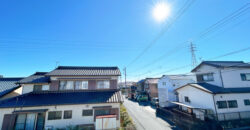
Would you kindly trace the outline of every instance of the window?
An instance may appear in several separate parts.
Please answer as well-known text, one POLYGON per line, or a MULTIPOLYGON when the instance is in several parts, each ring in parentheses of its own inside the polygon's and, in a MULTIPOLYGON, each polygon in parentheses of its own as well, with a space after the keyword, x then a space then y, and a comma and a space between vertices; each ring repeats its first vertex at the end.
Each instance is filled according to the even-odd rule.
POLYGON ((162 82, 162 85, 165 86, 166 84, 166 82, 162 82))
POLYGON ((48 115, 48 120, 52 120, 61 119, 62 115, 62 111, 52 111, 54 112, 49 112, 48 115))
POLYGON ((245 99, 244 102, 245 105, 250 105, 250 99, 245 99))
POLYGON ((108 89, 110 87, 109 83, 110 82, 106 80, 104 81, 97 81, 97 88, 100 89, 108 89))
POLYGON ((65 90, 66 88, 67 81, 60 81, 60 90, 65 90))
POLYGON ((74 81, 60 81, 60 90, 73 90, 74 86, 74 81))
POLYGON ((203 74, 202 76, 202 80, 205 81, 213 81, 214 80, 213 75, 214 74, 210 73, 208 74, 203 74))
POLYGON ((68 110, 64 111, 64 119, 71 119, 72 117, 72 110, 68 110))
POLYGON ((82 116, 92 116, 93 114, 93 110, 89 109, 91 110, 83 110, 82 112, 82 116))
POLYGON ((217 104, 219 109, 228 108, 227 103, 226 101, 217 101, 217 104))
POLYGON ((49 90, 49 85, 34 85, 34 89, 33 90, 34 92, 45 91, 49 90))
POLYGON ((238 107, 237 102, 237 100, 232 100, 228 101, 228 107, 231 108, 237 108, 238 107))
POLYGON ((190 104, 190 100, 189 97, 185 96, 184 98, 185 102, 189 102, 190 104))
POLYGON ((49 85, 42 85, 42 90, 45 91, 49 90, 49 85))
POLYGON ((244 74, 240 74, 241 76, 242 81, 250 81, 250 73, 246 73, 244 74))
POLYGON ((110 109, 102 109, 98 110, 95 110, 95 115, 109 115, 110 113, 110 109))
POLYGON ((25 126, 26 114, 19 114, 17 117, 15 128, 15 130, 24 130, 25 128, 25 126))
POLYGON ((42 85, 34 85, 33 91, 36 92, 42 91, 42 85))
POLYGON ((75 89, 78 90, 84 89, 88 89, 88 81, 75 81, 75 89))

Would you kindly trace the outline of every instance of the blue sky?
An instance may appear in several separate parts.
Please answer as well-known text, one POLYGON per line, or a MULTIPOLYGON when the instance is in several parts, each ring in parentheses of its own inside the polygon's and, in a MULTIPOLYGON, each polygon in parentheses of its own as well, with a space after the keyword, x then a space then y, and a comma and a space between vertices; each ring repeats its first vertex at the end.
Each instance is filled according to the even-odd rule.
MULTIPOLYGON (((121 70, 126 66, 148 46, 152 40, 156 38, 163 29, 171 23, 173 23, 163 35, 135 62, 127 67, 128 80, 136 80, 146 77, 158 77, 164 74, 176 74, 189 72, 192 69, 189 67, 165 73, 162 72, 183 66, 191 63, 191 55, 188 49, 189 41, 193 41, 197 48, 196 55, 198 61, 205 60, 236 50, 250 46, 250 40, 249 36, 250 30, 250 9, 235 19, 229 21, 222 26, 209 33, 202 39, 197 38, 204 30, 249 2, 249 0, 216 0, 196 1, 185 11, 181 17, 174 21, 174 19, 187 0, 163 0, 171 6, 171 14, 165 22, 161 23, 156 22, 152 16, 152 9, 158 0, 73 0, 43 0, 39 1, 29 0, 3 0, 0 4, 0 75, 7 77, 27 76, 37 71, 50 71, 56 67, 56 61, 61 65, 98 66, 119 66, 121 70), (155 63, 152 61, 179 46, 175 51, 155 63), (183 42, 187 42, 180 45, 183 42)), ((220 58, 215 60, 242 60, 249 63, 249 57, 250 51, 246 51, 241 53, 220 58)))

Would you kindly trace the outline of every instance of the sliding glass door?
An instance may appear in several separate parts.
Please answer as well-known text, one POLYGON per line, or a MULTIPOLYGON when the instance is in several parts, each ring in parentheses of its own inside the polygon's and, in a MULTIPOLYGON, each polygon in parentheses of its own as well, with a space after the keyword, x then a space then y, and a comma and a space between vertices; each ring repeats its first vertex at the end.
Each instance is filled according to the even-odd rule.
POLYGON ((34 130, 35 126, 36 114, 34 113, 30 113, 32 114, 27 114, 26 122, 25 129, 26 130, 34 130))

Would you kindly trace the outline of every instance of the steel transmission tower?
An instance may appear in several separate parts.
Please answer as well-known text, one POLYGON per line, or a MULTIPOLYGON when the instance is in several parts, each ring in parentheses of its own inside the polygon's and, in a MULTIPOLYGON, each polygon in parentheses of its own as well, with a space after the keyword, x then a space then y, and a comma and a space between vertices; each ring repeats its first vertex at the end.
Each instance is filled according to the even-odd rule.
POLYGON ((195 46, 191 41, 190 46, 190 50, 192 57, 191 62, 192 60, 192 66, 193 68, 197 65, 196 54, 195 56, 196 47, 195 46))

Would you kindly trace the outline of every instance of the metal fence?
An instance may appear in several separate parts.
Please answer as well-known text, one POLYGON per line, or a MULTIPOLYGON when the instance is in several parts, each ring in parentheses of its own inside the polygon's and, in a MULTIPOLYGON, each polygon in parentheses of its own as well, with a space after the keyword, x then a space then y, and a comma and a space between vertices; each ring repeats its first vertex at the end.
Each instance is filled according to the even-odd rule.
POLYGON ((219 121, 224 121, 237 120, 246 119, 250 119, 250 111, 245 111, 243 112, 234 112, 226 113, 210 114, 195 114, 195 117, 198 119, 202 120, 211 119, 219 121))
POLYGON ((220 121, 236 120, 241 119, 250 119, 250 111, 245 111, 243 112, 239 112, 225 113, 221 113, 217 114, 217 120, 220 121))

